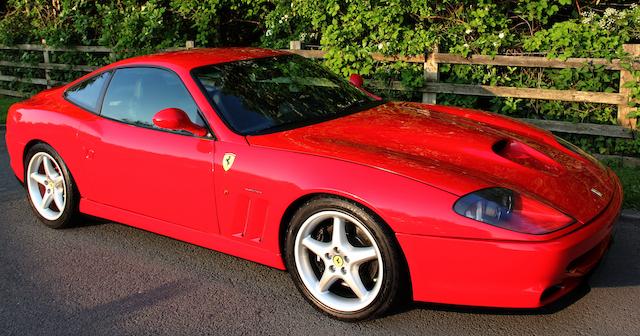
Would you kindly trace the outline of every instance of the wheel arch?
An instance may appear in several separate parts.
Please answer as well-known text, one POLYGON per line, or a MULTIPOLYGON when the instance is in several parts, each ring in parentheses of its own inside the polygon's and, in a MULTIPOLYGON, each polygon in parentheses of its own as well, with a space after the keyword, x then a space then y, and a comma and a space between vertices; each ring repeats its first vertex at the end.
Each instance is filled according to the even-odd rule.
POLYGON ((39 144, 44 144, 49 146, 55 149, 55 148, 45 141, 40 139, 32 139, 26 143, 23 149, 22 158, 22 165, 23 167, 27 165, 27 155, 30 149, 36 145, 39 144))
POLYGON ((361 200, 336 193, 326 192, 312 192, 301 196, 292 202, 286 209, 281 218, 278 234, 279 250, 283 260, 286 256, 285 245, 286 235, 289 224, 295 213, 299 209, 307 202, 315 198, 334 198, 343 200, 351 203, 361 208, 375 218, 377 222, 384 226, 384 230, 389 233, 392 243, 399 253, 401 257, 402 274, 404 274, 403 281, 407 284, 405 296, 411 299, 412 293, 412 286, 411 282, 410 271, 406 257, 402 248, 389 224, 375 211, 361 200))
POLYGON ((23 183, 27 183, 25 174, 26 168, 28 164, 27 156, 31 148, 38 144, 44 144, 50 146, 51 148, 55 148, 45 141, 40 139, 30 139, 24 146, 22 150, 21 160, 22 160, 20 167, 22 168, 22 173, 21 171, 20 177, 23 183))

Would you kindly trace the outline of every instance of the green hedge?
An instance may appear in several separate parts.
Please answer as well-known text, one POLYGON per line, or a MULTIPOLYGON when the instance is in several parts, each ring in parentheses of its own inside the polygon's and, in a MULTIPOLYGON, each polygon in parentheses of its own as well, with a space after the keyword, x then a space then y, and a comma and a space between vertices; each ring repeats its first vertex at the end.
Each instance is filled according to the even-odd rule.
MULTIPOLYGON (((621 49, 624 43, 640 43, 640 8, 633 1, 527 0, 523 1, 393 0, 111 0, 96 1, 75 0, 9 0, 0 23, 0 44, 39 43, 44 39, 48 45, 103 45, 113 47, 123 56, 146 53, 169 47, 183 46, 186 40, 195 40, 198 46, 254 45, 275 48, 287 48, 290 40, 300 40, 307 44, 318 45, 327 51, 326 65, 346 77, 353 72, 375 78, 401 80, 407 87, 422 86, 422 66, 403 63, 377 63, 370 56, 370 52, 407 55, 421 54, 438 46, 440 51, 464 55, 477 54, 541 53, 553 57, 597 57, 629 59, 621 49)), ((550 69, 460 65, 441 66, 441 77, 444 82, 486 84, 612 92, 619 90, 619 73, 590 65, 579 69, 550 69)), ((608 105, 536 100, 439 95, 440 103, 479 108, 514 116, 606 124, 615 124, 615 107, 608 105)), ((604 154, 620 153, 630 155, 640 155, 640 140, 607 139, 600 137, 579 137, 578 141, 585 149, 604 154)), ((56 57, 69 62, 86 63, 88 55, 59 53, 56 57)), ((37 55, 27 53, 10 55, 3 51, 3 58, 11 57, 25 61, 34 61, 37 55)), ((419 95, 386 91, 384 95, 406 99, 419 99, 419 95)), ((628 84, 636 98, 640 95, 640 85, 633 81, 628 84)), ((107 58, 89 60, 92 64, 108 62, 107 58)))

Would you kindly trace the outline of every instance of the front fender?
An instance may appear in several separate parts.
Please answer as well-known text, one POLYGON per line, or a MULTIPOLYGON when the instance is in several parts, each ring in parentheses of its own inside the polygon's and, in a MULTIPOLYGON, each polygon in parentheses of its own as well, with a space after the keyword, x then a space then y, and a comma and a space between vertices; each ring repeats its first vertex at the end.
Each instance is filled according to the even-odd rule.
POLYGON ((465 219, 453 212, 452 206, 459 197, 416 180, 387 171, 346 161, 301 153, 250 145, 219 142, 216 146, 215 162, 214 167, 217 211, 222 234, 257 244, 270 251, 279 252, 279 236, 281 222, 290 206, 306 196, 316 194, 328 194, 340 196, 357 202, 374 212, 396 233, 420 235, 483 238, 501 237, 495 230, 505 231, 502 237, 511 237, 512 232, 465 219), (227 172, 222 168, 222 161, 225 153, 232 153, 236 155, 233 165, 227 172))

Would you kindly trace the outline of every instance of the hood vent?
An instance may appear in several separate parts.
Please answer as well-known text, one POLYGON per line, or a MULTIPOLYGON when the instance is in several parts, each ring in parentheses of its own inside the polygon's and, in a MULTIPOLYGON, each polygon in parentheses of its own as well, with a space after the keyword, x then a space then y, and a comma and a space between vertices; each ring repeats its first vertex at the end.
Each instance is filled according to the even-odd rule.
POLYGON ((562 171, 562 166, 549 157, 535 149, 523 143, 513 139, 503 139, 496 142, 492 147, 493 152, 500 156, 517 164, 533 169, 546 172, 557 175, 562 171))

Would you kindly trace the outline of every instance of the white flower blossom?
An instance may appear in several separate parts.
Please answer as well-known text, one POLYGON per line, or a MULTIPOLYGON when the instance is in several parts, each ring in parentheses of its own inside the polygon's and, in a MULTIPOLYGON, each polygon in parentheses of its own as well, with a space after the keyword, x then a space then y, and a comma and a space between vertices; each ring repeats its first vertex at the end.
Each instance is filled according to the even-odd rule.
POLYGON ((382 50, 384 47, 385 46, 384 43, 379 43, 377 46, 379 50, 382 50))
POLYGON ((500 46, 499 45, 499 43, 497 42, 493 42, 493 46, 496 47, 500 46))
POLYGON ((265 32, 265 36, 269 37, 270 36, 274 33, 273 32, 271 29, 269 29, 265 32))
POLYGON ((500 32, 498 36, 501 40, 502 39, 506 36, 505 35, 502 31, 501 34, 500 32))
POLYGON ((604 12, 604 17, 616 16, 617 14, 617 10, 614 8, 608 7, 610 8, 606 8, 604 12))
POLYGON ((470 34, 474 31, 470 28, 469 28, 465 30, 465 34, 470 34))
POLYGON ((465 43, 464 42, 463 47, 468 48, 469 48, 469 44, 467 43, 465 43))
POLYGON ((584 24, 589 24, 593 21, 595 13, 591 11, 587 12, 583 15, 583 18, 581 22, 584 24))

